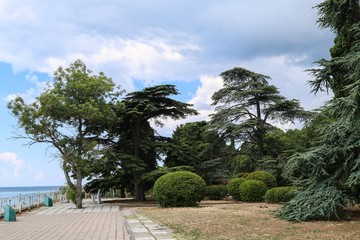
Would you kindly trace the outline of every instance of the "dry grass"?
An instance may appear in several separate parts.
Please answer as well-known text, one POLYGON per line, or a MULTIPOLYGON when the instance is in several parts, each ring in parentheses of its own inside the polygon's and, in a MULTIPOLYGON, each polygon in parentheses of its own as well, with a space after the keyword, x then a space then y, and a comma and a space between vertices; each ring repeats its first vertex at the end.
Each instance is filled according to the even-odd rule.
POLYGON ((298 223, 292 223, 278 219, 270 214, 280 206, 280 205, 260 203, 239 203, 232 201, 203 201, 199 207, 195 208, 173 208, 143 207, 139 208, 141 213, 175 230, 176 234, 179 239, 196 239, 200 240, 207 239, 221 240, 260 239, 322 239, 360 239, 360 221, 338 221, 326 222, 322 221, 298 223))

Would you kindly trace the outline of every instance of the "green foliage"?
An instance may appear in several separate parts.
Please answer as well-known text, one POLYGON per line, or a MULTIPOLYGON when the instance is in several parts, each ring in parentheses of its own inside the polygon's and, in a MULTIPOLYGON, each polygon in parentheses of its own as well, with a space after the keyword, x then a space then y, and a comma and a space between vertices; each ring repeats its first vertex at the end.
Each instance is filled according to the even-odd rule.
MULTIPOLYGON (((262 159, 267 155, 266 148, 265 137, 268 132, 275 128, 269 121, 292 122, 296 119, 301 120, 306 120, 312 115, 300 106, 299 101, 294 99, 290 100, 280 95, 278 88, 268 83, 270 77, 241 68, 237 67, 220 74, 224 83, 224 87, 212 95, 213 105, 216 105, 216 113, 212 115, 211 122, 212 128, 220 132, 222 137, 228 140, 234 146, 236 146, 235 142, 242 142, 241 152, 248 155, 252 162, 251 170, 258 169, 258 161, 262 159)), ((240 172, 245 170, 241 169, 240 172)))
POLYGON ((360 5, 358 0, 339 0, 335 1, 331 0, 325 0, 317 5, 319 16, 318 22, 321 28, 328 28, 335 33, 334 45, 330 50, 332 59, 328 60, 322 59, 317 62, 320 67, 309 70, 315 79, 309 82, 313 92, 326 91, 332 90, 336 98, 341 97, 346 97, 349 93, 348 85, 353 84, 358 78, 346 76, 349 74, 351 75, 353 71, 357 71, 354 65, 350 67, 349 60, 355 57, 359 50, 360 34, 360 27, 359 23, 360 19, 360 5))
POLYGON ((282 203, 290 201, 295 195, 296 191, 296 188, 289 186, 285 186, 287 187, 277 187, 269 189, 265 194, 265 201, 268 203, 282 203))
POLYGON ((233 199, 239 201, 241 200, 240 192, 239 191, 239 186, 246 180, 243 178, 234 178, 230 180, 227 185, 227 189, 230 196, 232 196, 233 199))
POLYGON ((335 183, 330 179, 320 182, 316 182, 307 187, 304 191, 298 191, 294 198, 288 202, 284 204, 283 208, 282 208, 276 212, 276 215, 283 219, 290 221, 303 221, 339 219, 345 207, 349 204, 349 200, 347 196, 341 191, 337 188, 335 183))
MULTIPOLYGON (((360 128, 360 107, 358 103, 360 102, 360 82, 357 81, 349 87, 349 95, 341 98, 335 98, 329 102, 323 109, 326 116, 330 116, 330 121, 322 126, 319 132, 319 138, 317 146, 304 153, 294 155, 289 161, 284 172, 288 177, 294 180, 294 185, 303 189, 277 213, 279 217, 292 221, 303 221, 339 218, 347 206, 357 200, 358 196, 354 196, 354 192, 349 190, 357 187, 360 181, 360 160, 359 156, 360 138, 359 134, 360 128)), ((359 71, 353 71, 348 77, 359 79, 359 71)), ((354 67, 360 68, 360 67, 354 63, 354 67)))
POLYGON ((276 179, 273 175, 267 172, 263 171, 257 171, 250 173, 246 176, 246 180, 258 180, 264 182, 267 187, 269 188, 273 188, 277 186, 276 179))
POLYGON ((208 123, 204 121, 194 122, 184 124, 177 127, 172 136, 174 143, 172 147, 166 153, 167 156, 163 165, 169 167, 186 165, 194 167, 196 173, 202 177, 208 184, 220 183, 224 179, 230 178, 230 173, 228 163, 230 153, 235 151, 232 147, 226 145, 226 142, 218 136, 217 132, 209 129, 208 123))
POLYGON ((245 180, 244 182, 240 184, 239 188, 239 192, 241 197, 241 200, 247 202, 260 202, 264 200, 263 198, 268 188, 265 184, 265 183, 259 180, 245 180))
POLYGON ((228 191, 227 190, 227 186, 223 185, 209 185, 211 186, 207 186, 207 188, 206 192, 207 192, 206 196, 211 200, 220 200, 224 199, 227 195, 228 191))
POLYGON ((206 193, 206 183, 201 177, 196 174, 190 172, 182 171, 175 172, 169 173, 159 178, 155 183, 153 190, 154 195, 157 201, 161 207, 190 207, 197 206, 200 201, 205 197, 206 193))
POLYGON ((246 178, 247 177, 249 173, 243 172, 239 173, 238 172, 235 176, 234 174, 234 178, 246 178))
POLYGON ((67 187, 66 192, 66 196, 68 200, 74 203, 76 203, 76 191, 69 187, 67 187))
POLYGON ((148 173, 142 175, 142 180, 145 181, 149 182, 153 184, 155 183, 158 178, 166 174, 171 172, 182 171, 194 172, 194 171, 193 167, 187 166, 179 166, 175 167, 161 167, 155 170, 148 173))
MULTIPOLYGON (((161 171, 155 172, 152 177, 147 174, 157 169, 157 162, 161 157, 172 145, 169 138, 158 136, 155 130, 150 123, 152 121, 158 126, 163 126, 161 120, 166 118, 175 119, 181 119, 191 115, 197 114, 196 110, 192 109, 190 104, 184 103, 173 99, 169 96, 180 94, 174 85, 159 85, 151 87, 145 88, 143 90, 129 93, 115 108, 117 113, 118 121, 109 131, 112 136, 115 136, 118 141, 110 145, 112 151, 108 155, 109 161, 113 163, 114 167, 109 169, 116 169, 124 174, 118 174, 129 180, 132 184, 133 191, 137 200, 145 200, 145 191, 152 187, 152 180, 157 176, 162 175, 161 171)), ((106 175, 114 175, 113 170, 106 175)), ((107 172, 107 169, 102 170, 107 172)))
POLYGON ((47 89, 36 98, 35 102, 28 104, 20 97, 18 97, 7 105, 18 121, 18 126, 24 130, 25 135, 16 137, 30 139, 29 144, 40 143, 46 143, 58 151, 67 183, 74 190, 76 185, 72 182, 72 178, 77 181, 76 190, 77 199, 76 204, 78 208, 82 207, 81 193, 82 191, 82 179, 90 174, 89 170, 93 165, 102 155, 99 150, 99 142, 101 142, 105 129, 99 126, 113 123, 116 116, 111 106, 120 94, 120 92, 114 93, 114 84, 112 80, 100 72, 98 75, 94 75, 81 60, 77 60, 67 68, 60 67, 55 71, 52 83, 52 87, 47 89))

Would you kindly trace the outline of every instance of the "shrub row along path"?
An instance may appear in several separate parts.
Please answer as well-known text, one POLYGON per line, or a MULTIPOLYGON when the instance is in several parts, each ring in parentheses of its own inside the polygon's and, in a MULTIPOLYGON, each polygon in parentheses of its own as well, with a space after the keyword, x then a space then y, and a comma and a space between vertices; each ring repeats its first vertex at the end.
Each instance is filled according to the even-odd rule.
POLYGON ((52 207, 45 207, 27 212, 17 216, 17 222, 5 222, 0 219, 0 240, 13 240, 17 239, 28 240, 101 240, 125 240, 132 239, 136 240, 167 239, 172 239, 168 231, 165 233, 162 228, 155 223, 143 217, 137 215, 137 210, 133 208, 120 208, 121 204, 117 203, 91 204, 90 201, 85 201, 82 209, 76 209, 73 203, 57 203, 52 207), (157 239, 156 234, 161 237, 157 239))

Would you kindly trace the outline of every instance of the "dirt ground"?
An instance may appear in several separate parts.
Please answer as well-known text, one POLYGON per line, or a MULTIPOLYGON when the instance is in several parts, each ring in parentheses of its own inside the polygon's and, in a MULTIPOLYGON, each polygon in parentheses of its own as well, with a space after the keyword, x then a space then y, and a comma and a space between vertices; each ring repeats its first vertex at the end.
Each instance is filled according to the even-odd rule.
POLYGON ((142 206, 139 209, 142 214, 173 229, 179 239, 219 240, 262 239, 272 239, 276 240, 285 239, 321 239, 360 239, 360 220, 356 219, 351 221, 324 221, 293 223, 281 220, 273 216, 272 212, 280 207, 281 205, 261 203, 244 203, 227 200, 228 201, 205 201, 201 202, 200 206, 195 208, 160 208, 154 205, 142 206))

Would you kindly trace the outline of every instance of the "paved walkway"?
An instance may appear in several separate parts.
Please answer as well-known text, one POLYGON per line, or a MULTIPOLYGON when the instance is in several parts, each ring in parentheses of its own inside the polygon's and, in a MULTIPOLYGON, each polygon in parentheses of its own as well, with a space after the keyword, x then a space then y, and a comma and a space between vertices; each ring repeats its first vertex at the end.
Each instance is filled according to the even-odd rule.
POLYGON ((176 240, 176 238, 172 237, 171 230, 168 228, 157 223, 145 217, 138 214, 136 210, 127 209, 123 211, 125 219, 125 225, 130 235, 130 240, 155 240, 159 239, 164 240, 176 240))
POLYGON ((76 209, 74 204, 66 203, 57 203, 52 207, 43 207, 17 216, 17 222, 5 222, 0 219, 0 240, 6 240, 96 240, 153 240, 157 239, 168 240, 175 240, 171 236, 171 231, 138 214, 135 208, 127 208, 120 210, 119 204, 92 204, 88 201, 84 202, 83 209, 76 209))

